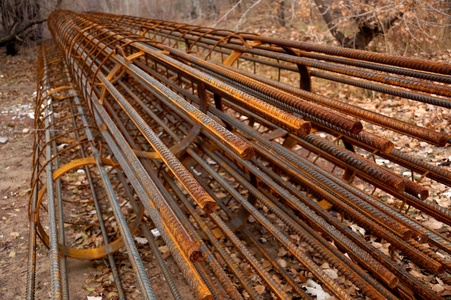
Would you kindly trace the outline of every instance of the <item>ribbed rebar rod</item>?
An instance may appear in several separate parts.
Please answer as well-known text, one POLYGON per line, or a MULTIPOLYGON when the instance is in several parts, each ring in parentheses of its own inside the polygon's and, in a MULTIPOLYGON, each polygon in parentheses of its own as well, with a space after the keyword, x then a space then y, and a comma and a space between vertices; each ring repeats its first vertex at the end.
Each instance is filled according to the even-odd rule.
POLYGON ((315 91, 316 82, 336 82, 339 89, 353 86, 436 105, 441 113, 451 104, 449 65, 305 43, 232 31, 136 17, 97 13, 80 14, 61 10, 50 14, 49 25, 54 41, 43 44, 38 65, 38 92, 35 124, 36 128, 29 209, 30 225, 27 300, 35 297, 36 235, 51 249, 51 292, 53 298, 68 298, 67 280, 72 270, 64 271, 64 256, 85 259, 108 257, 120 299, 126 299, 129 290, 120 279, 120 266, 115 263, 112 254, 124 245, 144 299, 155 299, 155 294, 133 236, 142 230, 175 299, 183 298, 158 249, 143 216, 145 208, 150 224, 161 234, 162 240, 197 299, 262 299, 272 295, 282 299, 298 296, 304 299, 312 298, 292 275, 301 268, 329 293, 340 299, 350 299, 348 282, 359 296, 371 299, 396 299, 414 295, 420 299, 439 299, 439 295, 413 275, 393 256, 386 255, 369 241, 370 236, 391 243, 390 251, 400 251, 406 261, 423 273, 432 272, 447 282, 446 272, 451 266, 435 249, 451 254, 451 241, 444 234, 446 228, 434 231, 411 216, 410 205, 421 213, 449 225, 450 210, 427 198, 436 191, 435 182, 450 186, 451 176, 446 170, 395 150, 396 143, 363 128, 365 122, 442 147, 451 139, 446 128, 439 132, 334 99, 322 89, 315 91), (92 224, 103 244, 93 249, 76 249, 69 246, 75 232, 63 229, 68 225, 89 224, 89 216, 94 216, 92 224), (80 205, 79 201, 66 199, 65 181, 72 178, 65 173, 84 169, 83 184, 92 191, 91 205, 80 205), (93 209, 86 220, 72 221, 65 214, 70 204, 81 210, 93 209), (291 254, 290 267, 277 262, 273 250, 267 247, 284 247, 291 254), (339 283, 319 266, 325 261, 348 283, 339 283), (395 197, 394 205, 368 192, 369 187, 395 197), (412 181, 397 174, 400 167, 412 170, 412 181), (389 168, 378 165, 377 156, 390 160, 389 168), (364 228, 363 234, 349 227, 355 223, 364 228), (108 222, 115 222, 118 228, 109 233, 108 222), (414 172, 419 173, 419 179, 414 181, 414 172), (421 182, 426 177, 434 182, 421 182), (121 236, 111 241, 110 235, 121 236))

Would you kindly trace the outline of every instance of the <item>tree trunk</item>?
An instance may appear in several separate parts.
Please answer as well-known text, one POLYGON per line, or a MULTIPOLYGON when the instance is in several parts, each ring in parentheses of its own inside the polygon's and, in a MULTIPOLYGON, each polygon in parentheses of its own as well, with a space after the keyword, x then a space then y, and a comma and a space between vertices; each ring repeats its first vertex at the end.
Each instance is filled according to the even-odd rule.
POLYGON ((207 10, 208 15, 207 16, 208 19, 214 19, 216 20, 219 14, 219 11, 215 0, 208 0, 207 5, 208 5, 207 10))
POLYGON ((285 0, 279 0, 278 11, 277 16, 278 14, 278 22, 280 26, 284 27, 286 26, 285 15, 285 0))
MULTIPOLYGON (((445 10, 447 14, 447 15, 451 15, 451 0, 445 0, 445 10)), ((446 36, 449 36, 451 33, 451 18, 449 18, 448 21, 448 26, 445 28, 446 36)))
POLYGON ((199 15, 200 5, 199 0, 191 0, 191 10, 190 15, 191 19, 198 19, 196 18, 200 17, 199 15))
POLYGON ((359 31, 354 36, 350 38, 346 36, 340 31, 337 28, 330 12, 331 11, 330 7, 326 6, 322 0, 315 0, 315 3, 323 18, 327 25, 329 30, 334 38, 344 47, 358 49, 363 49, 377 36, 383 34, 389 30, 395 23, 398 20, 403 16, 402 12, 396 12, 391 16, 388 17, 380 22, 373 22, 372 18, 354 18, 358 24, 359 31))
POLYGON ((47 19, 39 19, 41 20, 36 20, 29 23, 21 28, 17 29, 13 29, 13 32, 6 36, 0 38, 0 47, 3 46, 10 44, 16 40, 18 36, 20 36, 24 34, 29 28, 35 25, 40 24, 47 21, 47 19))
POLYGON ((38 41, 42 39, 42 28, 41 24, 47 20, 42 18, 41 19, 40 6, 40 0, 0 0, 2 29, 0 37, 0 46, 6 46, 7 54, 13 55, 17 53, 16 46, 18 40, 22 41, 23 37, 27 41, 38 41))

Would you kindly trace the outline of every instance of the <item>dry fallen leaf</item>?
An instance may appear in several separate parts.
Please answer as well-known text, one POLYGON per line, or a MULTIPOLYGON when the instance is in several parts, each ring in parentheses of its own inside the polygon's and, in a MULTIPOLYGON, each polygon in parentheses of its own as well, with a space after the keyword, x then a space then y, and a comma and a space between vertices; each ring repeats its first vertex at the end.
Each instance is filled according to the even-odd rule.
POLYGON ((263 263, 263 267, 266 269, 268 269, 272 267, 272 265, 269 261, 265 260, 263 263))
POLYGON ((331 268, 327 269, 322 270, 331 278, 334 279, 338 278, 338 274, 337 271, 331 268))
POLYGON ((255 285, 255 289, 259 295, 262 295, 263 294, 265 290, 265 286, 261 285, 257 285, 256 287, 255 285))
POLYGON ((365 231, 366 233, 365 229, 364 229, 359 226, 355 224, 351 224, 353 225, 350 225, 350 228, 353 230, 351 231, 358 232, 363 236, 365 236, 365 231))
POLYGON ((114 297, 118 297, 118 293, 113 291, 114 292, 110 292, 107 294, 107 298, 109 299, 114 297))
POLYGON ((445 290, 444 286, 440 284, 435 284, 434 286, 433 284, 432 290, 438 293, 439 293, 445 290))
POLYGON ((306 278, 301 272, 298 277, 300 282, 303 283, 305 283, 307 279, 306 278))
POLYGON ((285 260, 281 259, 277 259, 277 261, 280 265, 282 268, 286 268, 287 266, 287 262, 285 260))
POLYGON ((424 223, 424 225, 425 225, 431 229, 435 229, 433 230, 439 229, 443 227, 443 223, 432 218, 429 219, 429 220, 424 223))
POLYGON ((415 270, 410 270, 409 273, 418 278, 423 278, 424 276, 423 274, 415 270))
POLYGON ((325 300, 330 298, 332 296, 328 294, 328 293, 324 291, 322 287, 314 281, 310 279, 308 279, 306 285, 304 286, 306 289, 306 291, 307 293, 317 297, 317 300, 325 300))
POLYGON ((147 244, 148 242, 149 241, 145 238, 143 238, 135 236, 134 238, 137 243, 142 244, 147 244))
POLYGON ((162 255, 162 256, 164 259, 170 256, 170 252, 168 247, 166 246, 160 246, 159 249, 162 255))
POLYGON ((289 252, 284 248, 280 248, 278 252, 278 256, 280 257, 284 256, 289 252))

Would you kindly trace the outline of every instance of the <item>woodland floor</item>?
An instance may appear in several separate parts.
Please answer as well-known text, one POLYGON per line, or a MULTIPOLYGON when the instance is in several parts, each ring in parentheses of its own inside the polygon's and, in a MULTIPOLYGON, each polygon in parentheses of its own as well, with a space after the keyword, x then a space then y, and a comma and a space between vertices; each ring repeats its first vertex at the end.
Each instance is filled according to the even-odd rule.
MULTIPOLYGON (((27 211, 29 191, 29 183, 32 165, 33 142, 34 106, 33 99, 36 88, 36 71, 37 47, 23 51, 19 56, 6 56, 2 50, 0 54, 0 137, 7 137, 8 141, 4 144, 0 144, 0 299, 21 299, 25 288, 27 263, 28 219, 27 211)), ((46 255, 45 249, 39 249, 40 256, 46 255)), ((38 270, 38 276, 42 271, 38 270)))
MULTIPOLYGON (((0 144, 0 299, 22 299, 26 284, 28 228, 28 205, 33 149, 34 100, 36 85, 36 73, 37 47, 22 50, 20 55, 11 57, 0 52, 0 137, 8 137, 6 144, 0 144)), ((405 101, 396 102, 373 95, 373 97, 361 97, 352 92, 334 92, 341 89, 332 89, 329 96, 348 101, 390 115, 395 115, 407 121, 418 122, 426 122, 419 125, 449 132, 450 118, 447 111, 405 101)), ((115 293, 108 282, 110 272, 103 261, 80 261, 68 260, 68 266, 71 271, 69 283, 71 299, 86 299, 90 295, 104 295, 108 298, 114 298, 115 293)), ((451 157, 451 148, 438 148, 400 136, 387 136, 381 135, 392 140, 404 151, 425 159, 430 162, 449 168, 451 157)), ((48 260, 48 250, 38 241, 38 256, 36 293, 38 299, 48 299, 50 279, 48 260)), ((158 297, 163 299, 170 296, 162 275, 153 258, 144 258, 152 284, 158 297)), ((181 273, 172 259, 168 259, 168 266, 184 299, 194 298, 181 273)), ((451 188, 440 185, 433 186, 423 183, 434 191, 430 199, 446 207, 451 205, 451 188)), ((122 280, 133 282, 133 276, 125 252, 120 252, 116 256, 124 271, 122 280)), ((444 234, 449 234, 450 228, 432 219, 423 219, 422 214, 413 216, 433 229, 440 229, 444 234)), ((132 298, 139 298, 139 288, 129 285, 127 292, 132 298)), ((437 60, 449 61, 451 57, 450 51, 434 55, 437 60)), ((441 284, 431 276, 422 278, 434 286, 441 284)), ((447 285, 441 292, 443 296, 451 294, 451 288, 447 285)), ((279 256, 291 263, 285 253, 274 253, 279 256)), ((371 124, 363 124, 377 134, 378 128, 371 128, 371 124)), ((142 245, 140 251, 146 253, 148 245, 142 245)), ((412 269, 419 277, 426 276, 412 269)), ((165 257, 164 247, 159 247, 165 257)), ((404 170, 395 170, 403 175, 404 170)))

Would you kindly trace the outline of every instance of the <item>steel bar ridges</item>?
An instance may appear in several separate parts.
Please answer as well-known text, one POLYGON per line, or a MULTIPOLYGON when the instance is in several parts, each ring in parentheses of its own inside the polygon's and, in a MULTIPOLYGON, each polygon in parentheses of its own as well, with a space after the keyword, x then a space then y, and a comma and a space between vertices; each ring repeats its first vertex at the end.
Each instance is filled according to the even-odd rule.
MULTIPOLYGON (((160 23, 156 21, 132 17, 122 16, 114 19, 115 24, 122 23, 127 26, 129 26, 131 30, 140 33, 145 33, 145 35, 156 39, 158 36, 162 36, 163 41, 168 42, 169 37, 176 40, 175 47, 184 40, 187 43, 186 48, 191 49, 195 46, 203 47, 214 42, 211 41, 219 40, 225 34, 222 32, 218 32, 201 27, 195 28, 188 26, 181 26, 175 23, 162 22, 161 27, 157 27, 150 29, 150 24, 156 25, 152 22, 160 23), (212 33, 207 34, 209 31, 212 33), (191 36, 191 40, 188 38, 191 36)), ((225 49, 229 46, 233 47, 240 43, 250 35, 243 34, 234 34, 230 39, 229 44, 222 45, 225 49)), ((436 138, 434 143, 439 143, 443 146, 449 136, 442 135, 436 138)), ((398 125, 398 131, 403 128, 411 130, 418 127, 404 123, 404 125, 398 125)), ((286 41, 282 40, 272 39, 271 45, 284 45, 286 41)), ((262 45, 249 47, 249 49, 240 50, 240 53, 247 53, 253 49, 260 47, 262 45)), ((371 122, 371 120, 377 120, 382 117, 381 116, 375 119, 363 116, 358 116, 363 119, 371 122)), ((103 19, 108 19, 108 14, 93 14, 103 19)), ((405 75, 415 76, 416 72, 417 71, 413 70, 405 75)), ((389 125, 388 118, 387 120, 378 122, 389 125)), ((239 57, 247 60, 247 55, 243 55, 239 57)), ((296 67, 291 67, 295 72, 299 72, 296 67)), ((304 92, 303 97, 308 97, 309 94, 304 92)), ((422 138, 417 134, 413 135, 418 138, 422 138)), ((441 101, 447 101, 450 103, 448 98, 441 101)), ((402 132, 409 135, 409 131, 405 132, 402 132)), ((430 130, 429 135, 434 134, 430 130)), ((317 71, 312 70, 310 74, 317 71)), ((402 122, 397 121, 398 124, 402 124, 402 122)), ((259 39, 259 38, 253 35, 254 38, 259 39)), ((262 65, 266 61, 261 61, 262 65)), ((437 103, 432 103, 436 105, 441 105, 437 103)), ((428 130, 419 128, 418 130, 428 130)), ((426 64, 431 62, 422 62, 426 64)), ((335 101, 335 103, 340 103, 339 101, 335 101)), ((325 102, 321 102, 324 106, 325 102)), ((403 69, 406 73, 408 71, 403 69)), ((312 101, 312 100, 308 98, 306 99, 312 101)), ((332 77, 331 80, 335 80, 332 77)))
MULTIPOLYGON (((159 42, 168 43, 170 39, 175 40, 174 46, 178 47, 180 43, 185 43, 186 49, 193 50, 195 46, 202 47, 211 44, 217 45, 218 41, 225 43, 224 48, 239 44, 247 46, 247 50, 232 52, 230 57, 224 60, 224 64, 230 64, 229 58, 236 60, 238 58, 247 59, 246 55, 240 55, 257 47, 263 47, 263 44, 253 45, 246 44, 245 40, 250 39, 249 35, 224 31, 176 23, 125 16, 118 16, 94 13, 95 16, 104 20, 113 19, 115 24, 122 24, 132 31, 151 38, 159 42)), ((429 142, 438 145, 445 145, 450 136, 404 122, 362 109, 347 105, 342 102, 325 98, 320 103, 330 105, 344 113, 357 113, 362 119, 391 129, 429 142)), ((424 69, 430 67, 417 66, 421 63, 435 65, 435 63, 417 60, 417 64, 410 63, 405 65, 396 62, 396 56, 389 60, 387 55, 381 55, 385 58, 379 61, 386 61, 394 65, 413 68, 415 70, 395 69, 398 74, 439 81, 448 82, 443 75, 439 76, 442 80, 432 76, 427 76, 414 68, 424 69)), ((338 135, 345 139, 357 139, 364 142, 364 147, 370 147, 387 152, 391 148, 390 144, 380 138, 376 141, 368 132, 356 135, 338 130, 338 135)), ((429 210, 435 214, 441 221, 449 219, 449 215, 433 203, 426 201, 429 210)), ((279 52, 284 51, 280 49, 287 41, 276 39, 270 39, 271 43, 264 49, 275 49, 279 52), (275 47, 280 44, 279 48, 275 47)), ((317 102, 321 96, 310 93, 303 92, 306 99, 317 102)), ((424 200, 428 192, 423 188, 419 188, 419 193, 414 192, 414 196, 424 200)), ((421 172, 428 177, 439 177, 446 180, 449 176, 438 175, 434 172, 421 172)), ((419 202, 408 198, 402 199, 418 208, 419 202)), ((243 73, 252 78, 261 80, 263 76, 252 75, 241 70, 238 72, 243 73)), ((409 168, 408 162, 395 159, 402 165, 409 168)), ((340 53, 344 52, 350 54, 349 50, 338 50, 334 52, 340 53)), ((297 95, 302 91, 291 87, 291 91, 295 90, 297 95)), ((211 57, 212 47, 207 52, 207 56, 211 57)), ((360 56, 365 54, 358 51, 354 54, 360 56)), ((278 89, 287 85, 275 85, 278 89)), ((257 40, 263 37, 251 36, 257 40)), ((384 155, 377 152, 373 155, 384 155)), ((393 70, 390 66, 386 71, 393 70)), ((297 72, 297 67, 291 67, 297 72)), ((450 99, 441 99, 446 102, 450 99)), ((333 128, 336 132, 339 128, 333 128)), ((268 83, 267 79, 262 81, 268 83)), ((407 160, 414 160, 413 157, 407 160)), ((324 48, 322 45, 317 47, 324 48)))
MULTIPOLYGON (((99 13, 77 14, 67 11, 56 11, 49 17, 49 26, 55 41, 43 43, 38 64, 38 97, 36 115, 36 139, 30 210, 30 251, 27 298, 34 299, 36 235, 50 247, 52 257, 52 298, 70 298, 64 257, 89 258, 108 257, 120 299, 126 298, 113 257, 114 250, 125 245, 136 274, 141 293, 146 298, 156 298, 132 236, 139 228, 154 247, 154 240, 141 216, 144 208, 151 226, 157 229, 196 297, 200 299, 243 298, 262 299, 267 296, 258 293, 254 286, 260 281, 273 296, 284 299, 296 296, 311 299, 291 271, 274 260, 273 248, 285 248, 291 255, 292 265, 305 270, 331 294, 340 299, 351 299, 346 289, 318 266, 325 261, 359 291, 356 295, 373 299, 394 299, 401 298, 440 299, 438 295, 403 267, 403 262, 376 249, 366 236, 359 235, 348 227, 349 222, 357 223, 374 237, 383 239, 423 270, 447 278, 450 265, 429 246, 451 255, 451 241, 439 233, 423 226, 403 212, 357 188, 352 181, 355 176, 449 225, 449 210, 427 200, 428 192, 421 184, 402 177, 370 160, 377 155, 450 187, 451 177, 448 170, 425 163, 393 149, 394 143, 363 130, 357 117, 441 146, 450 136, 420 127, 410 127, 399 121, 345 104, 311 91, 312 72, 306 66, 349 74, 381 81, 383 72, 392 73, 382 80, 394 80, 383 89, 416 84, 401 92, 409 98, 434 98, 416 91, 435 88, 439 105, 448 107, 448 65, 291 41, 175 23, 99 13), (64 189, 65 174, 84 168, 92 196, 104 245, 111 245, 84 257, 61 245, 71 240, 73 232, 64 231, 66 217, 61 209, 68 196, 64 189), (250 72, 239 65, 240 60, 279 70, 290 69, 301 74, 301 89, 250 72), (344 142, 346 149, 310 132, 310 125, 344 142), (318 156, 345 170, 343 180, 317 161, 318 156), (102 221, 115 220, 119 225, 115 234, 109 233, 102 221), (130 220, 126 220, 119 205, 121 201, 130 205, 130 220), (268 248, 255 238, 263 233, 273 241, 268 248), (114 214, 102 217, 102 205, 110 205, 114 214), (355 146, 369 152, 368 158, 354 152, 355 146), (333 212, 325 208, 318 200, 327 200, 333 207, 333 212), (270 56, 285 59, 283 63, 269 61, 270 56), (182 45, 197 58, 177 49, 182 45), (51 236, 41 224, 45 218, 51 236), (254 220, 250 227, 246 222, 251 215, 254 220), (292 233, 300 237, 296 243, 291 237, 292 233), (342 217, 338 219, 334 211, 341 211, 342 217), (318 155, 313 162, 310 153, 318 155), (401 76, 412 77, 403 82, 401 76), (269 261, 272 270, 264 265, 269 261)), ((181 298, 156 248, 152 247, 174 298, 181 298)), ((365 83, 367 89, 375 89, 374 83, 365 83)))
MULTIPOLYGON (((192 49, 196 46, 202 46, 211 45, 213 49, 209 49, 208 56, 217 47, 221 47, 234 50, 238 52, 251 53, 266 57, 287 53, 287 49, 296 50, 288 53, 296 56, 286 56, 286 60, 302 60, 304 56, 316 59, 304 59, 304 64, 309 65, 313 64, 317 67, 356 76, 366 74, 373 80, 389 81, 390 76, 383 77, 377 72, 368 73, 364 70, 373 69, 396 74, 425 79, 431 82, 415 81, 413 85, 407 84, 410 79, 405 81, 393 76, 392 85, 399 85, 414 89, 420 89, 420 86, 437 86, 436 95, 440 89, 448 90, 448 86, 434 85, 433 81, 449 83, 451 78, 445 70, 451 68, 449 64, 432 62, 423 60, 399 57, 376 53, 310 44, 304 42, 292 41, 269 37, 260 36, 256 34, 238 33, 226 30, 222 30, 191 25, 129 16, 118 16, 102 13, 91 13, 102 20, 113 20, 117 24, 121 23, 129 27, 132 31, 141 33, 154 39, 160 35, 163 42, 169 43, 169 40, 174 40, 174 46, 180 42, 188 44, 187 48, 192 49), (361 67, 363 69, 349 68, 334 64, 324 64, 319 60, 332 61, 345 65, 361 67), (364 56, 368 57, 368 61, 359 61, 364 56), (304 53, 305 47, 312 49, 304 53), (369 61, 377 62, 377 64, 369 63, 369 61), (429 70, 426 73, 420 70, 429 70), (353 58, 347 60, 343 57, 353 58), (411 59, 409 63, 404 62, 411 59)), ((445 99, 442 104, 446 106, 450 105, 449 99, 445 99)))
MULTIPOLYGON (((111 174, 105 170, 105 166, 117 168, 117 164, 112 159, 100 156, 99 150, 107 146, 100 140, 93 141, 93 131, 99 130, 89 124, 86 107, 82 103, 72 85, 72 81, 65 67, 59 52, 53 42, 47 41, 41 45, 38 66, 38 93, 36 107, 35 127, 42 130, 35 131, 33 166, 34 171, 31 183, 32 193, 30 200, 29 212, 31 224, 30 231, 30 254, 27 290, 27 299, 33 299, 35 295, 36 237, 38 235, 49 248, 56 253, 51 262, 52 286, 52 298, 61 298, 68 299, 67 271, 65 267, 65 257, 72 257, 82 259, 94 259, 99 257, 108 256, 119 295, 124 298, 118 272, 115 265, 112 253, 122 247, 125 243, 130 250, 136 252, 136 247, 131 238, 136 230, 142 216, 142 208, 137 207, 136 221, 130 230, 121 211, 115 211, 124 222, 121 231, 122 238, 109 242, 99 202, 102 193, 118 206, 118 198, 111 184, 110 179, 111 174), (65 227, 64 205, 67 208, 69 195, 62 187, 61 179, 72 171, 77 169, 84 172, 90 188, 100 228, 105 242, 103 246, 80 251, 67 245, 64 237, 65 227), (42 213, 47 211, 50 233, 47 235, 41 221, 42 213), (103 182, 105 188, 100 192, 99 180, 103 182), (48 194, 46 203, 42 202, 44 194, 48 194), (92 166, 98 166, 95 172, 92 166)), ((132 265, 137 268, 143 269, 141 260, 137 258, 132 265)), ((148 283, 145 289, 152 295, 152 288, 148 283)), ((105 209, 105 203, 102 203, 102 209, 105 209)), ((140 277, 143 272, 137 272, 140 277)))

